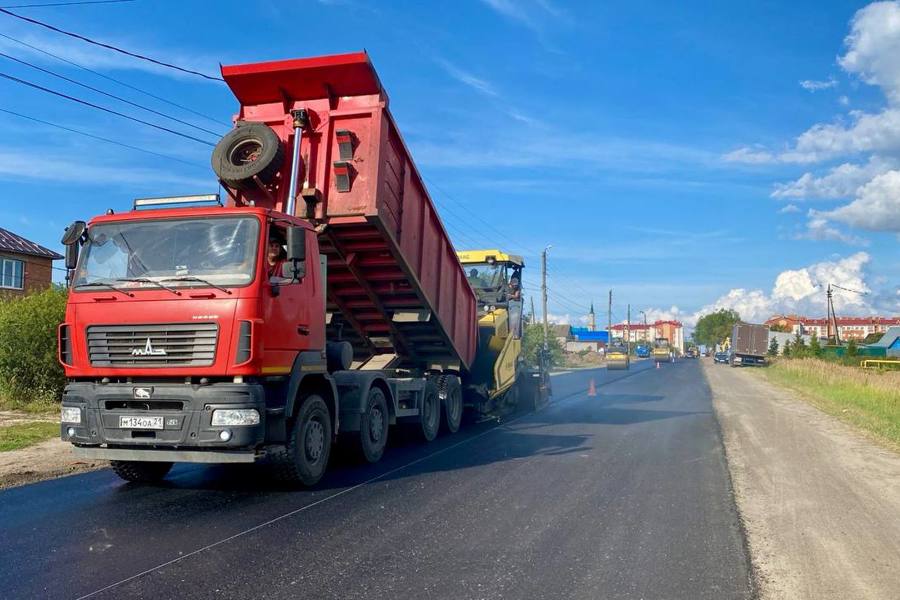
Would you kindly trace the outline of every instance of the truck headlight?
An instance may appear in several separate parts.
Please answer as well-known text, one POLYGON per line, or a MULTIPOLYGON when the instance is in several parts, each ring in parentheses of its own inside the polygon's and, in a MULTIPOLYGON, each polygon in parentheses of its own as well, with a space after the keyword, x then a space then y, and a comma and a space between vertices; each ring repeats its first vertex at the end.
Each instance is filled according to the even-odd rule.
POLYGON ((66 423, 81 424, 81 409, 78 407, 69 407, 63 406, 61 410, 61 422, 66 423))
POLYGON ((243 426, 258 425, 260 422, 260 413, 255 409, 219 409, 213 411, 211 424, 214 426, 243 426))

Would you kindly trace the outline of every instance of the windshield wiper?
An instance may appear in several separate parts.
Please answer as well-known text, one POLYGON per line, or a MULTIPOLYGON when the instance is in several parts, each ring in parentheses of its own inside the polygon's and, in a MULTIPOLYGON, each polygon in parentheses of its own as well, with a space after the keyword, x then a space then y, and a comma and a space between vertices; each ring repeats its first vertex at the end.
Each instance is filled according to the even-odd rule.
POLYGON ((180 276, 182 277, 166 278, 160 281, 179 281, 184 282, 191 281, 201 283, 209 286, 224 292, 230 295, 232 292, 226 288, 220 286, 209 281, 208 280, 193 276, 180 276))
POLYGON ((127 291, 117 287, 108 282, 96 281, 93 282, 83 283, 75 286, 75 289, 86 287, 104 287, 108 288, 125 295, 129 297, 134 297, 133 293, 127 291))
POLYGON ((121 282, 129 282, 148 283, 156 285, 156 286, 171 292, 176 295, 181 295, 181 292, 174 288, 170 286, 165 285, 159 281, 144 277, 140 277, 138 278, 118 278, 114 281, 121 282))

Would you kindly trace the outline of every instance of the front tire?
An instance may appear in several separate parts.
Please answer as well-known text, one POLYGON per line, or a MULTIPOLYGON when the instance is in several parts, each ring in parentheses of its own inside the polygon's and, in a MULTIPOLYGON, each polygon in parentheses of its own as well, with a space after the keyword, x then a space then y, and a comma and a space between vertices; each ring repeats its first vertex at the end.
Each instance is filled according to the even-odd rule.
POLYGON ((110 461, 112 470, 121 478, 124 480, 137 483, 154 483, 163 479, 173 466, 173 462, 131 461, 124 461, 114 460, 110 461))
POLYGON ((312 486, 319 482, 325 473, 330 455, 332 440, 332 427, 331 418, 326 403, 320 396, 313 394, 305 398, 297 414, 288 440, 283 450, 273 456, 276 469, 276 477, 284 481, 301 484, 305 486, 312 486))
POLYGON ((382 458, 387 442, 389 426, 389 414, 384 391, 377 387, 372 387, 369 391, 365 411, 361 417, 359 436, 359 448, 364 459, 370 463, 376 463, 382 458))

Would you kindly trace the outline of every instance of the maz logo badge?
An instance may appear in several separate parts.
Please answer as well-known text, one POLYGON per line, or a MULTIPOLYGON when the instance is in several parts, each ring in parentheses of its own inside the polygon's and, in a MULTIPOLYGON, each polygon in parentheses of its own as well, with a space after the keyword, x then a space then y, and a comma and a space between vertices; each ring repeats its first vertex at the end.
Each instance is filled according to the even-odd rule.
POLYGON ((135 399, 150 399, 152 395, 153 388, 141 387, 134 387, 133 390, 133 395, 135 399))
POLYGON ((151 340, 148 336, 145 346, 142 348, 133 348, 130 355, 139 357, 144 356, 166 356, 167 354, 166 350, 162 348, 157 349, 152 346, 151 340))

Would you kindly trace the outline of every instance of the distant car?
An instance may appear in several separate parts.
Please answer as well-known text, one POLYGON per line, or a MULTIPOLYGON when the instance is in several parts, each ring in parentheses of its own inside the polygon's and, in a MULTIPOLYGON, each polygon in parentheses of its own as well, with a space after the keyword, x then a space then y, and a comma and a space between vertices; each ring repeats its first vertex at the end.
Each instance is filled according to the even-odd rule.
POLYGON ((718 363, 727 364, 729 363, 729 354, 726 352, 718 352, 714 354, 714 363, 718 363))

